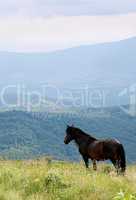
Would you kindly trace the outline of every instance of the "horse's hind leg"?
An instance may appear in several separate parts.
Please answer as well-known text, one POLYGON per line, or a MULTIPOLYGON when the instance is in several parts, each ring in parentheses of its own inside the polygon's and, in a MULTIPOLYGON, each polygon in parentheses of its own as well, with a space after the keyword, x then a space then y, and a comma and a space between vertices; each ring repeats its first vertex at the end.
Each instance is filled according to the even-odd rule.
POLYGON ((96 160, 93 160, 93 168, 96 172, 97 168, 96 160))
POLYGON ((119 174, 119 164, 118 160, 110 159, 112 163, 117 171, 117 174, 119 174))
POLYGON ((116 160, 112 159, 110 159, 115 168, 117 168, 116 160))

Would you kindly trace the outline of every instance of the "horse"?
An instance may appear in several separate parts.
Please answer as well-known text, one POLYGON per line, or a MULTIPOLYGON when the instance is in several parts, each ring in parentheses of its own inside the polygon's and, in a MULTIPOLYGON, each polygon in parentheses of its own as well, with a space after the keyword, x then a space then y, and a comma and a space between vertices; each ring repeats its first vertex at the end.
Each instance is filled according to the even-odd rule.
POLYGON ((65 144, 69 144, 71 141, 75 141, 76 144, 79 150, 80 155, 81 154, 85 164, 86 168, 90 167, 89 166, 89 159, 91 159, 93 164, 93 169, 96 170, 97 170, 97 161, 101 161, 110 160, 114 166, 117 171, 117 173, 121 173, 124 174, 126 169, 126 160, 125 151, 123 146, 118 140, 114 139, 107 139, 103 140, 97 139, 94 137, 86 133, 80 129, 73 126, 67 126, 66 131, 66 135, 64 141, 65 144))

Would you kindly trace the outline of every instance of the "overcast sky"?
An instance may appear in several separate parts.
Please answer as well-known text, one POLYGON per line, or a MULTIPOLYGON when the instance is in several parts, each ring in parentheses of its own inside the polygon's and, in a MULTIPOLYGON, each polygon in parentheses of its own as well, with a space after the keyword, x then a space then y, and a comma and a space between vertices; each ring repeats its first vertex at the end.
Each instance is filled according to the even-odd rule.
POLYGON ((44 16, 65 15, 87 15, 106 14, 118 14, 122 13, 135 12, 136 10, 136 0, 6 0, 2 1, 2 0, 0 2, 0 15, 3 16, 12 15, 33 16, 44 16))
POLYGON ((44 52, 57 50, 87 44, 94 44, 96 43, 116 41, 123 39, 130 38, 136 36, 136 0, 5 0, 0 2, 0 51, 6 51, 27 52, 40 51, 44 52))

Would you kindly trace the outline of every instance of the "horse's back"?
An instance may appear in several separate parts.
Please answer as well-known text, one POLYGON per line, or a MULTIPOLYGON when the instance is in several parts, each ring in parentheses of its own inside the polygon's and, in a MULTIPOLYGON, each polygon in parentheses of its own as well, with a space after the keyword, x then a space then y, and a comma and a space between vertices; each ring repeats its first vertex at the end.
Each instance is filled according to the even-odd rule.
POLYGON ((90 155, 91 159, 95 159, 99 161, 100 160, 106 160, 111 158, 117 151, 119 146, 120 146, 120 142, 115 139, 106 139, 104 140, 97 140, 90 144, 88 150, 88 154, 90 155))
POLYGON ((100 140, 98 141, 103 142, 109 144, 121 144, 120 141, 115 138, 114 139, 108 138, 106 139, 100 140))

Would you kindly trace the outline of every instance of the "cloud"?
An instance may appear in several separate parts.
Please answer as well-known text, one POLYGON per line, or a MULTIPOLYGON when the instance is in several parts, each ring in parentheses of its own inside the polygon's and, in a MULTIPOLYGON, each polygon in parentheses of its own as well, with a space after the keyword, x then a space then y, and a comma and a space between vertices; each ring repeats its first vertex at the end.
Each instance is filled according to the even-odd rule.
POLYGON ((87 44, 87 45, 99 43, 116 41, 136 36, 136 13, 131 14, 122 15, 102 16, 74 16, 60 17, 40 18, 36 18, 32 19, 28 18, 0 18, 0 50, 3 51, 28 52, 45 52, 58 50, 87 44))
POLYGON ((136 0, 3 0, 5 1, 0 1, 0 16, 13 16, 34 17, 41 17, 61 15, 66 16, 88 15, 92 15, 113 14, 118 14, 122 13, 135 12, 136 10, 136 0))

